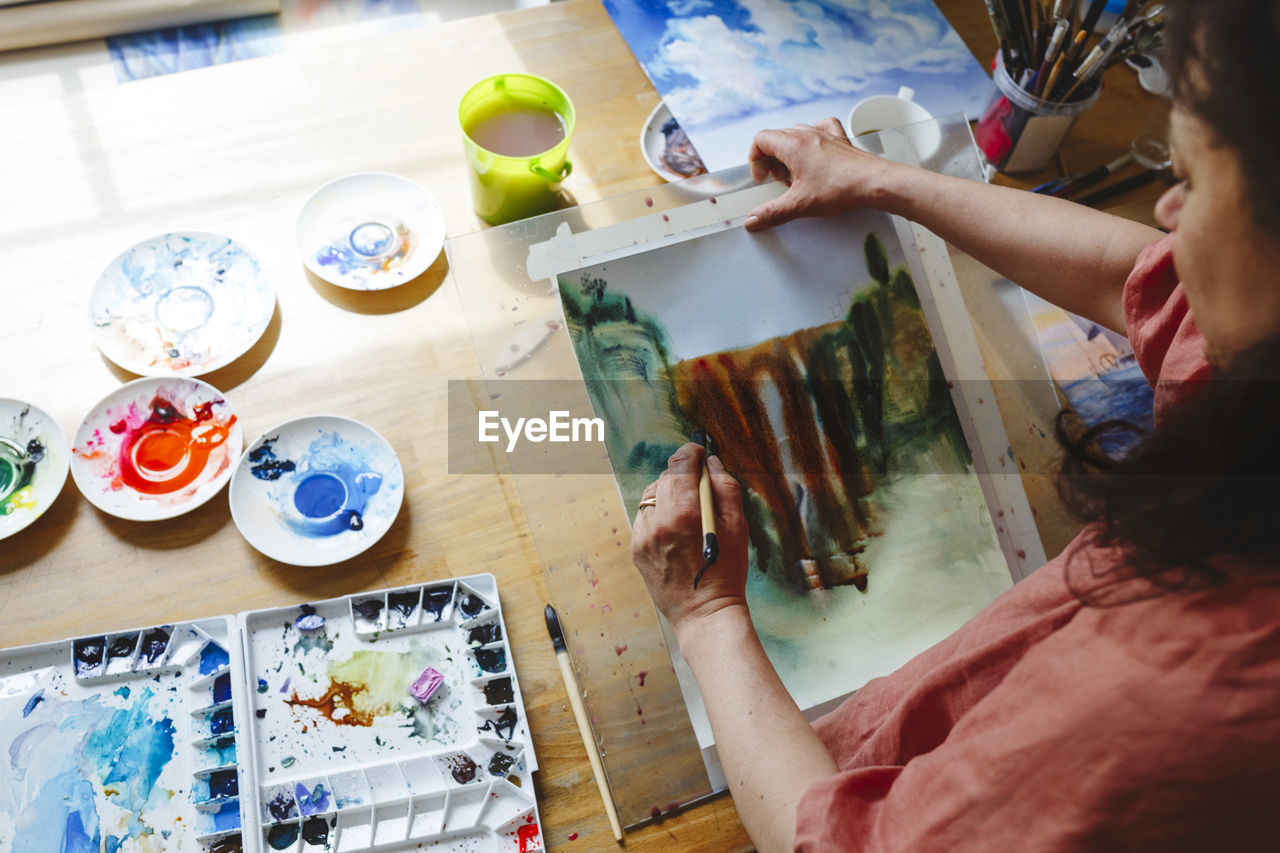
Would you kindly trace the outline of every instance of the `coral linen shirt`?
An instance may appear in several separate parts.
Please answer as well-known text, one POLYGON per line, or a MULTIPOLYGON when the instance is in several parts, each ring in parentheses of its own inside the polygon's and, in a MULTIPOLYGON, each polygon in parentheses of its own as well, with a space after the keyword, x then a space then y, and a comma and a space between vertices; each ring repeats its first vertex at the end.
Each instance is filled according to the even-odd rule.
MULTIPOLYGON (((1136 580, 1119 584, 1104 577, 1117 555, 1077 540, 1067 551, 1004 594, 957 632, 887 677, 872 681, 839 708, 813 723, 841 772, 808 788, 798 807, 797 851, 1207 851, 1280 849, 1280 566, 1254 559, 1221 558, 1214 563, 1231 577, 1226 584, 1190 593, 1164 593, 1136 580), (1084 604, 1077 593, 1085 589, 1108 602, 1084 604)), ((1184 388, 1179 381, 1208 377, 1203 342, 1173 271, 1167 237, 1144 250, 1124 289, 1127 328, 1143 371, 1156 389, 1156 417, 1184 388)))

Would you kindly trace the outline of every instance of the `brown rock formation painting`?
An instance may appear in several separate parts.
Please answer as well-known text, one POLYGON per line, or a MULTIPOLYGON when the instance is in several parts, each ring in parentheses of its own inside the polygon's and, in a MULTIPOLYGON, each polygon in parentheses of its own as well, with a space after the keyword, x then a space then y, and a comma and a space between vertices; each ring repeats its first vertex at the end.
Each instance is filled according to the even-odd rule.
POLYGON ((559 279, 573 343, 596 411, 608 423, 606 446, 630 512, 644 486, 662 472, 667 456, 697 427, 711 434, 715 451, 745 487, 754 569, 794 594, 851 585, 864 591, 875 577, 863 554, 891 521, 876 495, 883 485, 907 475, 923 473, 971 474, 970 457, 912 280, 905 267, 892 268, 882 238, 868 232, 863 245, 868 280, 848 281, 846 309, 838 319, 744 346, 677 360, 664 323, 635 304, 643 294, 610 289, 607 267, 559 279))

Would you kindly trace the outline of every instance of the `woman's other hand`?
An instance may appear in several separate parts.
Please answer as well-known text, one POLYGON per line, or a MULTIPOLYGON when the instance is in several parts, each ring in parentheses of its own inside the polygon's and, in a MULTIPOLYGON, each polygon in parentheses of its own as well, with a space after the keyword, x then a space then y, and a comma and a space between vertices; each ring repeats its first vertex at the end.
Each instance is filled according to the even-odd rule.
POLYGON ((703 449, 697 444, 687 443, 668 459, 668 466, 657 481, 646 487, 641 500, 655 499, 656 505, 639 509, 633 526, 632 559, 642 575, 654 602, 675 631, 688 621, 707 616, 729 605, 744 604, 747 563, 747 535, 740 486, 715 455, 707 459, 715 509, 719 558, 703 576, 696 591, 692 583, 703 562, 703 539, 698 489, 703 449))
POLYGON ((798 125, 786 130, 765 130, 755 136, 749 156, 753 176, 758 182, 771 175, 789 185, 783 195, 759 206, 748 216, 745 225, 748 230, 757 231, 776 226, 797 218, 836 215, 855 208, 873 206, 879 180, 884 171, 898 165, 856 148, 850 142, 839 120, 829 117, 818 122, 816 126, 798 125))

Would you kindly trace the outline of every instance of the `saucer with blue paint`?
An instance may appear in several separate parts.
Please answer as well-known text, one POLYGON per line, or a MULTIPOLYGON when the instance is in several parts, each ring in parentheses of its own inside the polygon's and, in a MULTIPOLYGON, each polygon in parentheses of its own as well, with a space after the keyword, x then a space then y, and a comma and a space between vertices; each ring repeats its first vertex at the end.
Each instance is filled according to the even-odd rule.
POLYGON ((224 366, 248 351, 264 333, 274 312, 275 293, 255 257, 230 237, 207 232, 171 232, 139 242, 112 260, 97 280, 90 298, 89 315, 96 343, 106 357, 126 370, 145 376, 197 376, 224 366))
POLYGON ((333 285, 356 290, 380 290, 394 287, 414 279, 428 269, 442 251, 446 228, 440 207, 430 192, 407 178, 390 173, 372 172, 343 176, 319 188, 302 207, 295 226, 298 249, 308 270, 333 285))
POLYGON ((363 552, 381 538, 395 520, 403 499, 404 483, 401 465, 391 445, 375 430, 355 420, 333 415, 313 415, 285 422, 265 433, 245 451, 232 477, 229 494, 232 517, 244 538, 262 554, 284 563, 302 566, 319 566, 339 562, 363 552))
POLYGON ((45 512, 61 492, 69 469, 69 446, 64 433, 49 415, 34 405, 16 399, 0 398, 0 540, 10 536, 30 525, 45 512))

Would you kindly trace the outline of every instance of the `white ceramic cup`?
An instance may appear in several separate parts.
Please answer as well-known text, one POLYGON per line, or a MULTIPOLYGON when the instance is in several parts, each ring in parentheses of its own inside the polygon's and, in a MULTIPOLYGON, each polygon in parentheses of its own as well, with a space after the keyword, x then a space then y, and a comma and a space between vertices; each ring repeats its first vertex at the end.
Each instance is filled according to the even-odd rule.
MULTIPOLYGON (((856 104, 851 110, 846 123, 846 129, 853 144, 864 150, 869 150, 865 144, 859 141, 859 136, 929 121, 934 117, 925 108, 913 101, 915 90, 903 85, 896 95, 881 95, 869 97, 856 104)), ((915 147, 920 160, 926 160, 936 151, 941 140, 941 135, 936 123, 914 128, 907 135, 915 147)))

